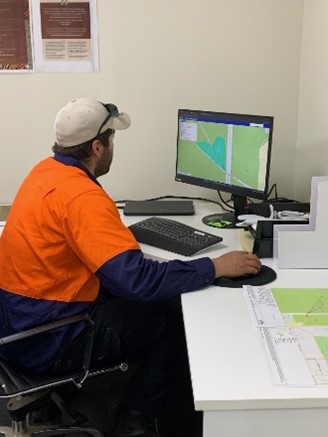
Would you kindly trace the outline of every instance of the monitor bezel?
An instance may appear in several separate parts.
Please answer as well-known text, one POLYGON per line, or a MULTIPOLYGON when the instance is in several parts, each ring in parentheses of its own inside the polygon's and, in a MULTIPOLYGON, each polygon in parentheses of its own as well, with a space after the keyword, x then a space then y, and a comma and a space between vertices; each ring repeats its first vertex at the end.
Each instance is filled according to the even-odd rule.
POLYGON ((178 109, 178 125, 177 132, 176 155, 175 178, 177 182, 187 183, 195 186, 213 189, 219 192, 225 192, 237 196, 241 196, 258 199, 266 199, 268 194, 271 165, 272 147, 273 135, 274 117, 269 115, 250 114, 227 112, 220 112, 204 110, 186 109, 178 109), (227 184, 223 182, 204 179, 183 174, 178 172, 179 144, 180 120, 182 116, 213 118, 219 119, 240 122, 248 121, 251 123, 266 123, 270 125, 270 130, 268 138, 268 145, 264 189, 260 190, 227 184))

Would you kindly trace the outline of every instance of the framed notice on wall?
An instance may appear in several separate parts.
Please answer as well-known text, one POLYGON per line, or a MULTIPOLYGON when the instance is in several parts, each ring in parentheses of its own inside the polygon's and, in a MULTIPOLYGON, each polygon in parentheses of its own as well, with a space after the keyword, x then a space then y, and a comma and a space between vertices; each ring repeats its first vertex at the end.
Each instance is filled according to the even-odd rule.
POLYGON ((29 0, 0 0, 0 72, 24 72, 33 71, 32 47, 31 36, 30 13, 30 5, 29 0))
POLYGON ((34 45, 35 71, 68 72, 77 72, 81 71, 90 72, 98 71, 98 53, 96 19, 96 0, 32 0, 33 37, 34 45))

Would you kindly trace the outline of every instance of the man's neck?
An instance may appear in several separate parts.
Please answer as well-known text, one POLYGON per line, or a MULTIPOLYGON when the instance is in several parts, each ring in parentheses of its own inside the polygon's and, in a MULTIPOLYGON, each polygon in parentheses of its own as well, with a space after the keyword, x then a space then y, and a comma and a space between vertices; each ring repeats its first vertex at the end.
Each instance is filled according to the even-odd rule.
POLYGON ((94 174, 86 163, 70 156, 66 156, 62 155, 59 153, 55 153, 54 155, 54 159, 66 165, 77 167, 84 171, 94 182, 100 186, 102 185, 97 181, 97 180, 94 174))

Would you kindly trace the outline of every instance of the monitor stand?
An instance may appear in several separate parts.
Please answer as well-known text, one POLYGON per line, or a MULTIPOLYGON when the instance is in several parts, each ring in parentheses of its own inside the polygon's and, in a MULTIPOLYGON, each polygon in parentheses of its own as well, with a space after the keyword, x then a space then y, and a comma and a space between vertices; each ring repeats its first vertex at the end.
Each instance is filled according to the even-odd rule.
POLYGON ((232 197, 234 205, 234 212, 225 212, 212 214, 205 216, 202 220, 206 225, 211 226, 217 228, 237 228, 236 223, 239 223, 238 216, 247 212, 247 200, 245 196, 233 195, 232 197))

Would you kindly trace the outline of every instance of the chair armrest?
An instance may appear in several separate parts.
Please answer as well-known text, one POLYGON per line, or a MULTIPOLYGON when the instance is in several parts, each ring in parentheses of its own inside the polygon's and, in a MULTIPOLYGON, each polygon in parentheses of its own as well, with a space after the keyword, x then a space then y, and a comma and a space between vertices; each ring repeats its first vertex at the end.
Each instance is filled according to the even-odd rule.
POLYGON ((32 328, 4 337, 0 338, 0 346, 18 341, 26 338, 35 336, 39 334, 54 330, 75 323, 82 322, 86 325, 87 333, 87 338, 84 351, 81 371, 74 378, 75 384, 80 387, 87 376, 89 371, 94 334, 94 323, 90 317, 86 314, 78 315, 69 317, 32 328))
POLYGON ((0 345, 7 344, 36 335, 42 333, 75 323, 80 321, 84 321, 88 327, 89 324, 93 325, 93 322, 88 315, 79 315, 66 318, 53 322, 52 322, 32 328, 1 338, 0 339, 0 345))

